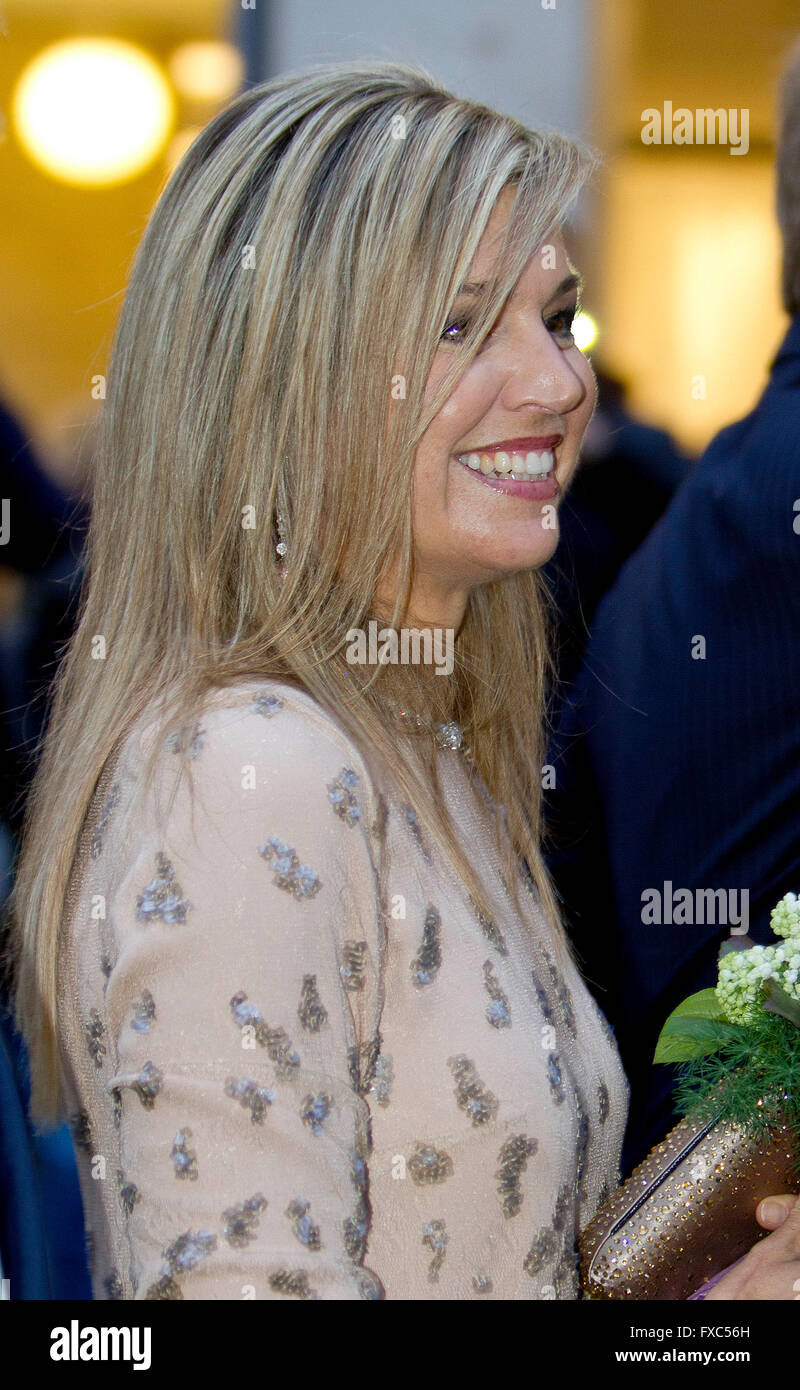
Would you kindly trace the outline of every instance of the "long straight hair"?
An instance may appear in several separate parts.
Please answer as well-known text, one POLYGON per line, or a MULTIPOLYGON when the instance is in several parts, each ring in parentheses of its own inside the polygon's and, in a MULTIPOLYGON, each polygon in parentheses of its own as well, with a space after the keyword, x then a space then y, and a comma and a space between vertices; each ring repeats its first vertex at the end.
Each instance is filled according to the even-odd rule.
MULTIPOLYGON (((489 910, 464 846, 458 842, 434 775, 432 741, 404 742, 380 702, 393 668, 359 684, 346 658, 346 633, 369 620, 380 580, 392 563, 401 577, 393 620, 400 621, 413 584, 412 475, 418 441, 477 351, 534 251, 565 219, 594 161, 590 152, 560 134, 532 132, 510 118, 450 94, 424 71, 396 63, 322 65, 248 89, 206 127, 186 153, 155 206, 136 256, 113 344, 78 622, 55 681, 49 725, 29 799, 11 908, 17 1018, 31 1053, 33 1116, 46 1124, 61 1111, 57 965, 60 935, 84 820, 108 759, 147 706, 161 711, 165 738, 189 725, 210 690, 257 677, 290 681, 331 711, 364 751, 387 760, 408 800, 440 843, 480 910, 489 910), (457 288, 463 282, 499 193, 510 184, 517 189, 498 264, 473 327, 433 401, 424 402, 426 382, 457 288), (277 515, 290 550, 283 566, 276 556, 277 515)), ((531 571, 474 590, 456 643, 457 663, 451 678, 418 681, 421 700, 447 686, 447 713, 463 725, 477 768, 503 814, 510 892, 524 863, 558 936, 554 897, 540 854, 540 814, 544 700, 548 666, 545 604, 539 575, 531 571)), ((155 741, 144 781, 152 775, 161 744, 155 741)))

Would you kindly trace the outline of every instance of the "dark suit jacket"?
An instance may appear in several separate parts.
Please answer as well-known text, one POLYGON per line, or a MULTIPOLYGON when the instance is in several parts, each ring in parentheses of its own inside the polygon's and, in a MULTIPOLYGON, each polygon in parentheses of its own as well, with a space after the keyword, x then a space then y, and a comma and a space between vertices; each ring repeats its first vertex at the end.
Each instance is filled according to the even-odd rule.
POLYGON ((631 1117, 623 1165, 628 1170, 672 1124, 673 1068, 651 1066, 654 1044, 667 1013, 686 995, 715 983, 718 945, 730 933, 727 923, 645 925, 642 893, 665 888, 748 890, 751 937, 760 942, 774 941, 768 923, 770 909, 786 891, 800 891, 800 493, 800 316, 793 320, 773 365, 768 385, 753 413, 718 435, 600 605, 579 676, 567 700, 551 753, 558 781, 550 806, 554 835, 551 863, 589 980, 616 1033, 632 1089, 631 1117))

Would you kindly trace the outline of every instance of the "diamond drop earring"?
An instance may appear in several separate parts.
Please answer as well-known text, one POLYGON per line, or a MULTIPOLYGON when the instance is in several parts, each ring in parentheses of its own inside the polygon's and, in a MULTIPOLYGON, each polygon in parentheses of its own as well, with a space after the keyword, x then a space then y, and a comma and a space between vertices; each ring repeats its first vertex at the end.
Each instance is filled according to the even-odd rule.
POLYGON ((276 512, 276 527, 279 538, 275 546, 276 554, 282 562, 288 553, 288 545, 285 536, 285 523, 283 515, 279 512, 276 512))

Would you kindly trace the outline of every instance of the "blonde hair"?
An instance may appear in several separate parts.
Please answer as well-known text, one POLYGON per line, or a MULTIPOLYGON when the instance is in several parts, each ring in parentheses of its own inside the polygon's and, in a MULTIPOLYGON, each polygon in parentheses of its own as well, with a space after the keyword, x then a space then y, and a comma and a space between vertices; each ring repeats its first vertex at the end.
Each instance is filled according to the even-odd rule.
MULTIPOLYGON (((98 460, 79 620, 55 683, 50 723, 29 803, 11 908, 17 1015, 32 1057, 32 1113, 43 1122, 56 1118, 60 1103, 57 961, 61 926, 84 819, 106 763, 138 716, 152 703, 163 710, 165 736, 187 726, 209 690, 255 676, 286 680, 306 690, 336 717, 363 749, 388 760, 409 802, 441 842, 481 911, 484 893, 448 818, 432 769, 432 739, 421 762, 380 708, 391 667, 366 687, 345 660, 345 634, 370 616, 379 580, 394 559, 401 577, 394 619, 401 619, 413 580, 411 485, 417 442, 478 349, 530 257, 567 214, 593 163, 592 154, 559 134, 531 132, 512 119, 446 92, 424 70, 378 62, 320 66, 248 89, 210 123, 191 146, 160 196, 139 247, 115 338, 98 460), (517 188, 501 254, 478 319, 434 400, 422 402, 428 375, 448 314, 500 192, 511 183, 517 188), (283 578, 275 553, 275 515, 281 515, 290 547, 283 578), (398 373, 406 380, 406 400, 389 402, 398 373), (99 635, 105 639, 105 660, 91 659, 99 635), (256 526, 241 526, 246 507, 255 508, 256 526)), ((511 892, 526 862, 557 934, 557 915, 539 844, 544 695, 547 675, 546 619, 540 577, 527 572, 473 591, 457 642, 458 662, 451 678, 419 682, 420 698, 447 685, 447 713, 461 722, 486 785, 505 812, 511 892)), ((146 776, 151 775, 161 744, 156 740, 146 776)))

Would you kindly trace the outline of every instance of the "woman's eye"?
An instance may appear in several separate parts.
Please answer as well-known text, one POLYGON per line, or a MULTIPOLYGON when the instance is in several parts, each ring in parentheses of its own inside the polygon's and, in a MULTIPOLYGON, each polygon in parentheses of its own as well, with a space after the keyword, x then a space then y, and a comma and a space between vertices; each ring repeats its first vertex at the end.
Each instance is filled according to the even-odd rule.
MULTIPOLYGON (((545 322, 548 331, 558 338, 566 340, 569 347, 573 344, 572 325, 577 314, 577 304, 560 310, 550 316, 545 322)), ((441 335, 441 341, 454 344, 462 343, 469 330, 473 320, 467 315, 453 315, 448 321, 441 335)))
POLYGON ((546 320, 546 328, 557 337, 569 339, 571 344, 574 340, 572 333, 572 325, 577 313, 577 306, 570 306, 555 313, 546 320))
POLYGON ((462 316, 455 316, 450 319, 441 335, 441 341, 453 343, 458 343, 462 341, 464 334, 468 331, 470 324, 469 318, 462 316))

